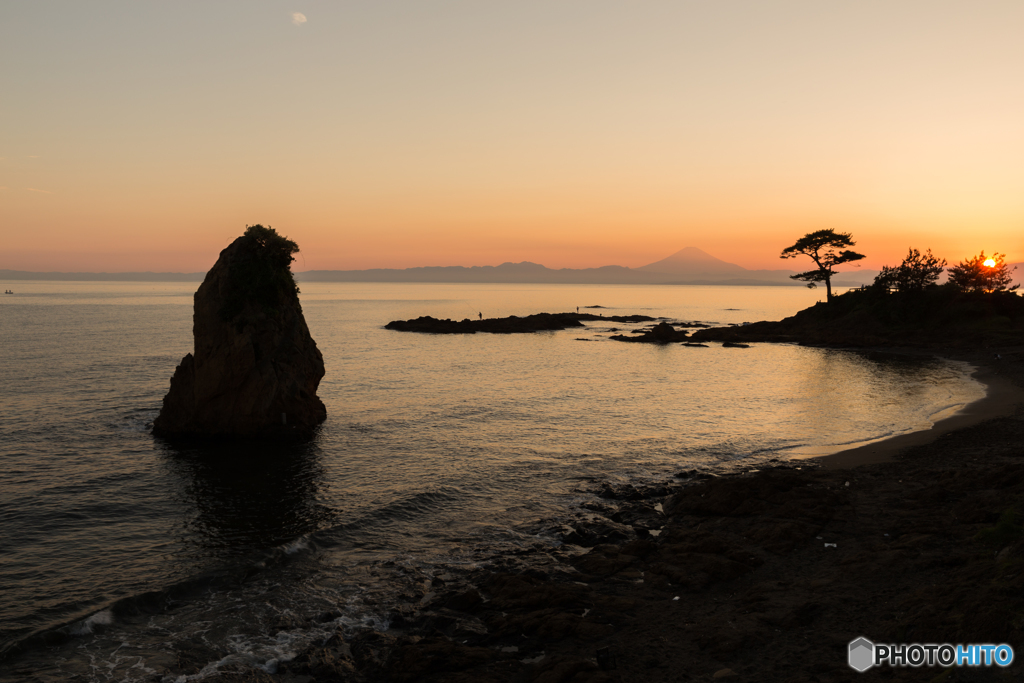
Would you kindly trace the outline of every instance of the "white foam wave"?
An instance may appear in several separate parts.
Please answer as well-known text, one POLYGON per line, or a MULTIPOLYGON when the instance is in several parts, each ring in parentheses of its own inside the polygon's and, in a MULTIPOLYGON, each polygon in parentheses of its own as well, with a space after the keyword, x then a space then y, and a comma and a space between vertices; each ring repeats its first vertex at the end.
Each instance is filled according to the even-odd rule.
POLYGON ((967 404, 963 402, 959 402, 932 408, 932 412, 928 416, 928 420, 933 424, 943 419, 949 418, 963 410, 967 404))
POLYGON ((69 630, 72 635, 79 636, 93 633, 96 626, 106 626, 114 623, 114 617, 111 611, 108 609, 96 613, 72 625, 69 630))
POLYGON ((343 616, 334 621, 347 630, 356 630, 369 629, 381 632, 388 630, 390 627, 390 620, 379 615, 375 614, 365 614, 365 615, 353 617, 343 616))
POLYGON ((311 545, 308 537, 303 536, 289 543, 279 546, 284 553, 288 555, 293 555, 306 550, 310 549, 311 545))
MULTIPOLYGON (((200 681, 220 673, 224 667, 240 667, 244 669, 252 669, 261 670, 269 674, 276 674, 281 663, 289 661, 296 656, 294 652, 283 653, 279 656, 265 660, 254 654, 245 652, 226 656, 218 661, 207 664, 197 674, 187 675, 179 675, 172 683, 189 683, 195 681, 200 681)), ((164 680, 169 682, 169 677, 164 680)))

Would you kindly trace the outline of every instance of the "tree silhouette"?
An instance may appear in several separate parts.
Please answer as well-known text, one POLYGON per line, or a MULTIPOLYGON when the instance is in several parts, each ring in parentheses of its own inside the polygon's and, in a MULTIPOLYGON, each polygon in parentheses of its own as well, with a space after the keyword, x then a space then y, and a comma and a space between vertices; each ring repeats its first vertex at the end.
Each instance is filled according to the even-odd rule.
POLYGON ((810 257, 817 267, 817 269, 790 276, 792 279, 806 281, 809 287, 814 287, 819 282, 825 282, 828 300, 832 299, 831 279, 835 272, 834 268, 841 264, 863 259, 865 255, 841 248, 855 246, 851 233, 838 233, 830 228, 809 233, 782 251, 780 258, 787 259, 802 255, 810 257))
POLYGON ((1012 271, 1017 268, 1008 268, 1004 261, 1005 254, 994 253, 988 258, 983 251, 978 255, 968 259, 949 269, 950 281, 959 289, 966 292, 1015 291, 1020 285, 1008 286, 1012 281, 1012 271), (989 266, 985 264, 985 260, 992 260, 995 265, 989 266))
POLYGON ((935 284, 946 266, 946 260, 935 257, 929 250, 924 255, 916 249, 910 248, 907 256, 900 265, 895 267, 883 266, 879 275, 875 278, 874 285, 889 291, 905 292, 922 290, 926 287, 935 284))

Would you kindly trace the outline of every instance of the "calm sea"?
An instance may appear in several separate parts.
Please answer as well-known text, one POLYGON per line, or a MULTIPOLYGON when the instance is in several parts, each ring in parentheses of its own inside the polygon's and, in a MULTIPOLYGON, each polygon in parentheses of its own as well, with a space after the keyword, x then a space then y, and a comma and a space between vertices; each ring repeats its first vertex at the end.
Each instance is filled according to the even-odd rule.
POLYGON ((332 628, 384 624, 398 591, 431 575, 487 564, 512 565, 521 549, 561 547, 544 529, 568 518, 606 482, 662 481, 681 469, 719 469, 834 452, 863 442, 928 427, 933 420, 985 395, 966 364, 777 345, 741 349, 623 344, 607 340, 622 325, 593 323, 582 329, 525 335, 432 336, 383 330, 387 321, 427 315, 458 318, 591 309, 607 315, 638 313, 678 320, 723 324, 782 318, 816 302, 821 294, 801 288, 306 283, 301 298, 309 327, 325 358, 327 374, 319 390, 329 419, 309 444, 286 446, 248 443, 178 450, 148 433, 177 362, 191 349, 192 284, 19 282, 0 301, 0 406, 0 641, 8 659, 0 663, 0 678, 140 680, 153 674, 191 642, 210 649, 208 672, 233 661, 267 668, 332 628), (325 624, 310 624, 308 615, 338 609, 325 624))

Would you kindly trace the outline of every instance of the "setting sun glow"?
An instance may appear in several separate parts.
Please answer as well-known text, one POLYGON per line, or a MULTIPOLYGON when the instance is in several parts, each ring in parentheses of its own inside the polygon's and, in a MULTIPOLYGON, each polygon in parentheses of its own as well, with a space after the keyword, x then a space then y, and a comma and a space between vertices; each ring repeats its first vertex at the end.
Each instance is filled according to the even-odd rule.
POLYGON ((272 0, 224 0, 218 4, 50 1, 45 3, 0 2, 0 61, 3 98, 0 143, 0 269, 40 271, 204 271, 248 224, 270 225, 302 246, 296 270, 474 266, 530 261, 554 268, 641 267, 691 245, 746 268, 779 269, 778 251, 804 233, 828 228, 853 234, 865 271, 899 262, 908 247, 929 248, 954 264, 984 243, 1003 244, 1008 262, 1024 260, 1024 165, 1024 84, 1020 72, 1024 3, 1005 0, 978 7, 949 0, 757 3, 665 2, 641 6, 607 0, 359 3, 312 2, 293 9, 272 0))
POLYGON ((996 261, 991 258, 984 260, 983 265, 990 268, 996 266, 996 261))

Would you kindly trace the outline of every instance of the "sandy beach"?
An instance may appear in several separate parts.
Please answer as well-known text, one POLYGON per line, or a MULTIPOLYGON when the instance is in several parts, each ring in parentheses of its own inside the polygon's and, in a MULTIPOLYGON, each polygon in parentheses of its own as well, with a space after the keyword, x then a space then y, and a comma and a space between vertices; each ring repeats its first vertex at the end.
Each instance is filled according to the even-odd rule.
MULTIPOLYGON (((860 675, 847 665, 847 644, 862 636, 876 643, 1009 643, 1020 653, 1024 631, 1024 553, 1020 514, 1024 500, 1024 353, 1020 349, 955 358, 972 361, 989 389, 987 397, 930 429, 818 459, 780 463, 774 468, 718 477, 694 474, 649 490, 610 491, 594 512, 617 520, 663 517, 661 533, 618 543, 598 543, 587 552, 527 573, 480 571, 463 578, 437 577, 432 591, 394 620, 388 632, 366 632, 348 640, 341 634, 282 665, 276 674, 223 671, 215 681, 539 681, 543 683, 712 680, 787 681, 834 681, 881 674, 887 680, 956 681, 1021 680, 1023 669, 1017 661, 1007 668, 882 667, 860 675)), ((189 674, 202 663, 183 659, 174 673, 189 674)))
POLYGON ((1024 373, 1012 351, 1005 354, 990 352, 972 354, 951 351, 935 354, 945 358, 969 362, 977 367, 973 377, 986 385, 986 397, 966 406, 955 414, 936 422, 931 429, 909 433, 814 459, 824 468, 841 468, 892 461, 902 451, 931 443, 945 434, 992 419, 1012 415, 1024 401, 1024 373))

